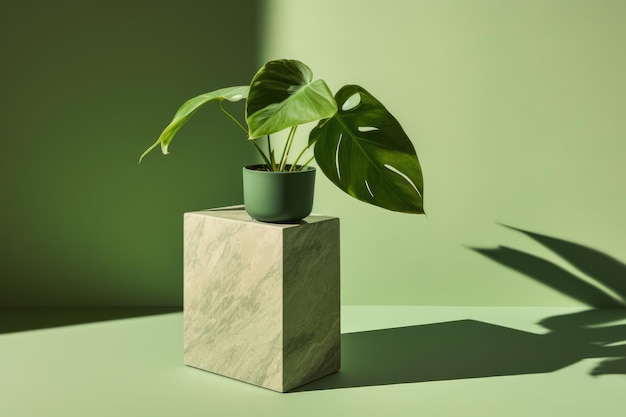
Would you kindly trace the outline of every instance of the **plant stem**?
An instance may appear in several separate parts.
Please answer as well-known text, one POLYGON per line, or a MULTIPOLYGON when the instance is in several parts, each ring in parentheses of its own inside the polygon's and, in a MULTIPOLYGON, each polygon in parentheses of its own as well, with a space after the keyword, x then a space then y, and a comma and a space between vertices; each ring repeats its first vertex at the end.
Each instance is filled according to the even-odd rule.
POLYGON ((258 145, 254 139, 250 140, 249 140, 255 147, 263 159, 265 163, 268 167, 271 167, 272 166, 270 162, 265 154, 258 145))
POLYGON ((296 128, 297 130, 297 125, 291 127, 283 152, 280 162, 279 171, 284 171, 287 161, 291 146, 295 136, 296 128))
MULTIPOLYGON (((248 132, 238 120, 234 116, 224 109, 222 105, 222 100, 218 100, 218 106, 223 113, 232 121, 248 136, 248 132)), ((255 147, 269 168, 272 166, 268 158, 256 142, 255 139, 248 139, 255 147)))
MULTIPOLYGON (((303 149, 302 150, 296 158, 290 170, 290 171, 294 171, 296 166, 297 166, 298 161, 299 161, 305 152, 306 151, 309 149, 310 145, 310 144, 303 149)), ((309 161, 310 163, 310 160, 309 161)))
POLYGON ((227 111, 226 111, 222 105, 223 100, 219 100, 218 102, 218 106, 223 113, 241 129, 246 135, 247 136, 249 135, 248 130, 244 128, 242 124, 231 114, 227 111))
POLYGON ((268 133, 267 138, 267 143, 268 153, 270 157, 270 168, 272 171, 276 171, 276 165, 273 154, 273 150, 272 149, 270 136, 268 133))
POLYGON ((304 168, 314 159, 314 155, 310 157, 302 166, 302 168, 304 168))

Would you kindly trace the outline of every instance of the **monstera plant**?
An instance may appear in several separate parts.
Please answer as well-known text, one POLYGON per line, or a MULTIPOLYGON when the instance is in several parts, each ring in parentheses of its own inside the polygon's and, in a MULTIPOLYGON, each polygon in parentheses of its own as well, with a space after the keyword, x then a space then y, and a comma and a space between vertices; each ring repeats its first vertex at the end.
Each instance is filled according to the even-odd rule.
POLYGON ((237 125, 256 148, 264 162, 261 170, 281 172, 301 172, 315 158, 320 169, 336 186, 357 199, 389 210, 410 213, 423 213, 423 179, 420 164, 414 147, 399 123, 378 100, 362 87, 355 85, 345 85, 333 96, 327 84, 321 79, 313 80, 312 70, 300 61, 283 59, 267 62, 254 76, 248 86, 238 86, 220 89, 192 98, 183 104, 155 143, 141 155, 140 161, 152 150, 160 146, 163 154, 167 154, 169 145, 176 134, 202 105, 215 101, 222 112, 237 125), (312 122, 318 122, 293 161, 289 162, 297 126, 312 122), (224 108, 223 101, 235 102, 245 100, 245 125, 224 108), (279 158, 278 159, 269 135, 289 129, 279 158), (314 154, 304 162, 299 162, 312 146, 314 154))

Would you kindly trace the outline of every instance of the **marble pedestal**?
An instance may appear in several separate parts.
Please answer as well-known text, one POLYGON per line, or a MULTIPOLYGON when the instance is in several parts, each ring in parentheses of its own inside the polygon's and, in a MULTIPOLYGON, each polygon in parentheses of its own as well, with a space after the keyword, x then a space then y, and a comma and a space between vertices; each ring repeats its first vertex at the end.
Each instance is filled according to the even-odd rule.
POLYGON ((264 223, 251 219, 241 207, 184 213, 184 361, 187 365, 281 392, 287 391, 338 370, 340 365, 339 218, 311 215, 298 224, 280 224, 264 223))

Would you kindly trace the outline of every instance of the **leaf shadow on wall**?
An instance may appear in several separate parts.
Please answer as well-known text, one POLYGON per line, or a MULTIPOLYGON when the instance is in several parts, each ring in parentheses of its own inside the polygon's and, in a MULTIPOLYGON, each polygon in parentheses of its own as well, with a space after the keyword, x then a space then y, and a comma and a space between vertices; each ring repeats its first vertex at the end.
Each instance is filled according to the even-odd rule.
POLYGON ((626 265, 607 255, 582 245, 547 236, 511 228, 527 235, 555 252, 574 266, 613 290, 613 294, 588 283, 581 278, 548 261, 514 249, 502 247, 494 249, 470 249, 595 308, 575 313, 545 318, 539 322, 546 330, 546 334, 537 334, 473 320, 465 320, 343 334, 341 338, 342 350, 342 370, 293 390, 304 391, 484 377, 552 372, 588 358, 606 358, 590 371, 590 375, 626 374, 626 325, 610 324, 626 318, 626 310, 623 300, 626 295, 626 265))
POLYGON ((515 270, 559 292, 594 308, 626 308, 626 265, 611 256, 586 246, 576 243, 504 225, 510 229, 524 234, 555 253, 579 271, 587 275, 591 280, 585 280, 580 276, 565 269, 549 261, 528 253, 504 246, 492 249, 470 248, 496 262, 515 270))

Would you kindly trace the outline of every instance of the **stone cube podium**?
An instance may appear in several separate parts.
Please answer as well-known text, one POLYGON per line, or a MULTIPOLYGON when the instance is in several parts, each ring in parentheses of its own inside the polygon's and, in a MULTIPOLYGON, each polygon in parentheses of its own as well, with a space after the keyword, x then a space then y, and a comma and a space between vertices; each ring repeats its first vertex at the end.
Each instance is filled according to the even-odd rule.
POLYGON ((340 366, 340 323, 339 218, 311 215, 297 224, 276 224, 260 222, 250 218, 241 206, 185 213, 184 218, 184 364, 280 392, 285 392, 338 370, 340 366))

